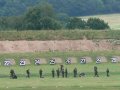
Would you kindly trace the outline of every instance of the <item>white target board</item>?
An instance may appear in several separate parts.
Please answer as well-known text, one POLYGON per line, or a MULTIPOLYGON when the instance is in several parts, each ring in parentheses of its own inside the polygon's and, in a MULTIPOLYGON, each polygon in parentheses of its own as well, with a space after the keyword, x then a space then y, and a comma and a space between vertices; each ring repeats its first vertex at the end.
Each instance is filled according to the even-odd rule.
POLYGON ((50 60, 49 64, 52 65, 56 64, 56 63, 55 59, 50 59, 50 60))
POLYGON ((117 63, 117 58, 113 57, 111 59, 112 64, 113 63, 117 63))
POLYGON ((4 62, 4 66, 11 66, 12 65, 10 60, 5 60, 4 62))
POLYGON ((20 66, 25 66, 26 65, 26 61, 23 59, 21 59, 19 63, 20 66))
POLYGON ((86 64, 86 58, 81 58, 80 61, 81 64, 86 64))
POLYGON ((64 62, 67 64, 71 64, 71 58, 69 58, 64 62))
POLYGON ((97 57, 96 60, 96 64, 100 64, 102 60, 100 59, 102 58, 97 57))
POLYGON ((6 66, 15 65, 16 64, 14 59, 5 59, 3 63, 5 67, 6 66))
POLYGON ((35 59, 35 65, 40 65, 41 64, 40 59, 35 59))

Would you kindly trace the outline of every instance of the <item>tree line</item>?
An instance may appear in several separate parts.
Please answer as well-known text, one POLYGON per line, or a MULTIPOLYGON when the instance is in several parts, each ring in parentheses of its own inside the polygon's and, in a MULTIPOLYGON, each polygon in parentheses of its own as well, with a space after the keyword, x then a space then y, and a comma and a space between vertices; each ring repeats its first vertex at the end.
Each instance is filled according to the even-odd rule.
POLYGON ((39 4, 40 3, 46 2, 52 4, 54 8, 57 13, 65 13, 69 15, 70 16, 76 16, 87 15, 98 14, 115 13, 120 13, 120 0, 86 0, 88 1, 84 0, 0 0, 0 16, 16 16, 21 15, 26 12, 28 7, 35 6, 39 4))
POLYGON ((70 30, 71 29, 94 29, 98 30, 103 29, 108 29, 109 27, 108 23, 105 22, 105 21, 98 18, 89 18, 86 22, 84 19, 76 17, 70 17, 66 14, 56 13, 52 5, 50 4, 46 3, 42 5, 40 4, 39 6, 35 6, 31 8, 24 14, 20 16, 14 16, 4 17, 0 17, 0 30, 13 30, 11 29, 18 30, 53 30, 66 29, 70 30))

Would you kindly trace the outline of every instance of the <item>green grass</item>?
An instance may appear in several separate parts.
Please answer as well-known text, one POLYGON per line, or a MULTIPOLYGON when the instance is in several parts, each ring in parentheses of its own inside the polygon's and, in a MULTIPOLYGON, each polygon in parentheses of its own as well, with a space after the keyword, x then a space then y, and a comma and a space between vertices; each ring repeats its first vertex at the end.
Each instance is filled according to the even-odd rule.
POLYGON ((91 17, 95 17, 105 20, 106 23, 107 21, 110 26, 112 30, 120 30, 120 14, 104 14, 106 15, 101 15, 87 16, 81 18, 87 19, 91 17))
POLYGON ((34 63, 34 58, 39 57, 49 58, 52 57, 59 57, 63 58, 63 60, 67 57, 77 57, 78 59, 83 56, 89 56, 93 58, 94 61, 95 59, 95 57, 98 56, 105 56, 108 58, 114 55, 119 55, 120 57, 120 52, 118 51, 110 51, 92 52, 79 52, 81 51, 75 52, 71 51, 69 52, 44 52, 26 53, 5 53, 0 54, 0 60, 2 63, 4 59, 7 58, 13 58, 18 62, 21 57, 27 58, 31 60, 32 64, 30 65, 24 66, 20 66, 18 65, 6 67, 2 65, 0 67, 0 90, 120 90, 120 73, 119 66, 120 68, 120 63, 118 63, 114 64, 109 61, 109 59, 107 60, 110 62, 99 64, 95 64, 95 60, 94 63, 82 64, 77 64, 65 65, 64 63, 64 67, 68 69, 69 75, 69 77, 67 78, 61 78, 63 77, 58 78, 56 77, 53 79, 51 75, 51 71, 54 67, 55 70, 61 66, 59 64, 55 65, 48 65, 50 64, 45 65, 35 66, 34 63), (87 73, 86 74, 86 77, 80 78, 81 77, 73 78, 73 70, 76 66, 78 70, 78 73, 83 72, 87 73), (14 69, 16 74, 17 74, 18 78, 17 80, 13 80, 9 78, 9 71, 12 69, 14 69), (98 67, 99 75, 101 77, 94 77, 93 67, 96 66, 98 67), (26 78, 26 70, 29 69, 30 69, 31 74, 31 78, 30 79, 26 78), (39 69, 41 69, 43 70, 43 74, 45 78, 40 79, 39 76, 39 69), (110 70, 110 77, 106 77, 106 68, 109 68, 110 70))
POLYGON ((8 67, 0 67, 0 90, 75 90, 73 89, 78 90, 119 90, 120 88, 120 79, 119 75, 120 73, 119 68, 120 64, 105 63, 103 64, 96 64, 90 63, 92 64, 87 64, 83 65, 79 64, 67 65, 63 66, 66 68, 67 66, 69 73, 69 77, 67 78, 61 78, 63 77, 58 78, 56 77, 53 79, 51 75, 51 71, 53 68, 56 69, 60 66, 58 65, 50 65, 32 66, 34 65, 22 67, 18 66, 8 67), (73 72, 74 67, 77 67, 79 72, 84 72, 86 73, 86 77, 80 78, 81 77, 73 78, 73 72), (10 69, 14 69, 17 75, 18 75, 18 79, 16 80, 9 79, 9 73, 10 69), (95 66, 95 64, 98 68, 99 74, 100 77, 93 77, 93 66, 95 66), (43 73, 45 78, 40 79, 39 76, 38 71, 41 67, 42 68, 44 72, 43 73), (25 77, 26 75, 25 70, 29 68, 31 72, 31 78, 29 79, 25 77), (110 77, 106 77, 106 73, 105 72, 106 68, 109 68, 110 70, 110 77))
POLYGON ((105 31, 101 30, 59 30, 55 31, 51 30, 47 31, 43 30, 44 31, 40 30, 42 31, 0 31, 0 41, 11 40, 11 41, 22 40, 78 40, 83 39, 85 38, 90 40, 97 39, 115 39, 119 40, 120 38, 120 30, 103 30, 105 31))

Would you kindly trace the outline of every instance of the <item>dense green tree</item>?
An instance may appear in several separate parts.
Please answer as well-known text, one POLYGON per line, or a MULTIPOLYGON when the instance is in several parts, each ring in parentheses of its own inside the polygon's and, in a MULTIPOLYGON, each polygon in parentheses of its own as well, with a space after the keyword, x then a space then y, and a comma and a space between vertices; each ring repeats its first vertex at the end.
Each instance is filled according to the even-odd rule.
POLYGON ((58 15, 57 13, 57 18, 61 23, 62 27, 65 28, 67 24, 68 21, 69 23, 70 18, 67 14, 63 13, 59 13, 58 15))
POLYGON ((41 19, 40 22, 41 29, 46 30, 48 30, 53 29, 51 30, 61 29, 62 26, 61 26, 60 22, 52 18, 48 17, 45 17, 41 19))
POLYGON ((87 22, 87 26, 91 29, 101 30, 104 29, 108 29, 109 27, 108 23, 105 22, 105 21, 98 18, 89 18, 87 22))
POLYGON ((23 16, 18 16, 20 17, 13 16, 15 17, 0 17, 0 30, 14 30, 12 29, 16 30, 20 30, 23 29, 24 24, 23 21, 23 16))
POLYGON ((36 7, 30 8, 26 14, 25 15, 24 22, 25 20, 25 29, 38 30, 45 29, 49 30, 47 29, 60 29, 61 27, 60 23, 56 20, 56 18, 53 8, 50 4, 43 4, 45 5, 41 5, 36 7))
POLYGON ((7 18, 3 17, 1 17, 0 20, 0 29, 4 29, 3 30, 7 28, 8 27, 7 22, 7 18))
POLYGON ((85 29, 86 25, 86 22, 80 18, 71 18, 68 23, 67 22, 66 28, 71 29, 85 29))

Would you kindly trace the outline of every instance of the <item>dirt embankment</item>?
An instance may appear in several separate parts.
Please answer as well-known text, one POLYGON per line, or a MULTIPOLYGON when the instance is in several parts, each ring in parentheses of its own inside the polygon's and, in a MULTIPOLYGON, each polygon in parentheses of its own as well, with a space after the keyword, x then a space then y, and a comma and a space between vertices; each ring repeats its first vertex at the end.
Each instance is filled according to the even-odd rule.
POLYGON ((0 50, 1 54, 3 52, 28 52, 43 51, 69 51, 73 50, 76 51, 74 50, 79 51, 96 51, 100 50, 98 51, 109 50, 120 50, 120 46, 118 43, 118 45, 114 43, 109 41, 110 40, 95 40, 97 41, 89 40, 65 40, 61 41, 0 41, 0 50))

